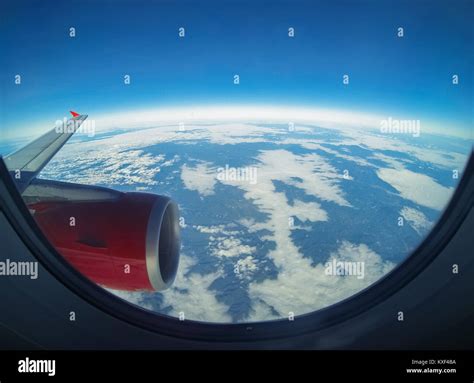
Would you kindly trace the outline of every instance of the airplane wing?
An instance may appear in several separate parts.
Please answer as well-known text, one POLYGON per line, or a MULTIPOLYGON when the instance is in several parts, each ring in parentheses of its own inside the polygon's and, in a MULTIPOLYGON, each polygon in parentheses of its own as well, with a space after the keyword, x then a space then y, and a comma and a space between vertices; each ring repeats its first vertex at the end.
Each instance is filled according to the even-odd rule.
POLYGON ((84 121, 89 116, 70 112, 74 116, 67 121, 61 129, 54 128, 40 137, 14 153, 4 158, 5 163, 17 186, 22 194, 31 182, 52 158, 79 128, 84 121))

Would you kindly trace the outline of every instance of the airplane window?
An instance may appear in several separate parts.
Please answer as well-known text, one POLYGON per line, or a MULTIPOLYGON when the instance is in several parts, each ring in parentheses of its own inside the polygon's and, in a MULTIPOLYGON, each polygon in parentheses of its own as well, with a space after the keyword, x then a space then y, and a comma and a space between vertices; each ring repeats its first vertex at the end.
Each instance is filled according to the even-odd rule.
POLYGON ((367 288, 401 264, 418 247, 442 215, 462 176, 473 145, 472 29, 467 15, 473 2, 461 2, 455 9, 447 2, 401 2, 396 9, 376 0, 352 5, 340 2, 259 2, 145 3, 142 8, 128 1, 117 3, 78 3, 74 14, 64 5, 9 5, 11 19, 1 27, 8 39, 0 43, 4 58, 0 153, 34 219, 58 253, 92 281, 135 305, 179 319, 224 323, 252 322, 293 318, 332 305, 367 288))

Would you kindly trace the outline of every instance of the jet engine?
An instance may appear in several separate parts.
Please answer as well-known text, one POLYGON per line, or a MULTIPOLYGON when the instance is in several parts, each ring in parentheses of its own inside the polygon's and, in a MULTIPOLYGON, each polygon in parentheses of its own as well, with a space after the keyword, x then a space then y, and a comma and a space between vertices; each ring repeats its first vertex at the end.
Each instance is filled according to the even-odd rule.
POLYGON ((180 248, 179 213, 177 206, 169 197, 145 193, 131 192, 124 193, 105 188, 44 180, 35 180, 24 192, 23 197, 37 223, 55 249, 78 270, 93 281, 108 288, 131 291, 144 290, 164 290, 172 284, 177 272, 180 248))

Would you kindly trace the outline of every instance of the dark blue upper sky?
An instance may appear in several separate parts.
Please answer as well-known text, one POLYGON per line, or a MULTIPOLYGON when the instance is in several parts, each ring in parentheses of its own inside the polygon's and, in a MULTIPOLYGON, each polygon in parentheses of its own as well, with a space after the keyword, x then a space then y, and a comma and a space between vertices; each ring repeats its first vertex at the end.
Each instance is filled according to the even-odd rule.
POLYGON ((121 108, 126 109, 146 106, 204 104, 276 104, 344 108, 373 112, 402 113, 419 118, 426 117, 450 122, 466 130, 473 128, 473 1, 411 1, 407 2, 377 1, 219 1, 42 1, 16 1, 1 4, 1 71, 3 128, 15 129, 41 118, 60 119, 67 110, 74 109, 90 114, 121 108), (460 84, 454 87, 450 81, 453 74, 459 74, 460 84), (350 74, 350 86, 342 85, 342 74, 350 74), (132 75, 132 85, 123 84, 124 73, 132 75), (14 85, 15 74, 22 74, 22 86, 14 85), (233 74, 240 74, 241 85, 233 86, 233 74), (180 26, 186 27, 186 38, 177 37, 180 26), (396 37, 399 25, 405 29, 405 38, 396 37), (69 27, 76 27, 77 37, 69 38, 69 27), (295 27, 295 38, 288 38, 288 27, 295 27))

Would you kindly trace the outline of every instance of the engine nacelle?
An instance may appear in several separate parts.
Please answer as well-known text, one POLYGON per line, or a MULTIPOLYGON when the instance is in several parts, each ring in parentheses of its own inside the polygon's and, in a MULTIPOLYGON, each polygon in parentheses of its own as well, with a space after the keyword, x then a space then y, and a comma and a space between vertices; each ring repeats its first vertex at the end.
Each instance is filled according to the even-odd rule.
POLYGON ((55 182, 39 182, 26 192, 25 200, 37 223, 54 247, 77 269, 91 280, 108 288, 133 291, 138 290, 164 290, 172 284, 176 276, 179 260, 180 243, 179 222, 179 213, 177 205, 168 197, 144 193, 122 193, 107 189, 55 182), (28 197, 28 192, 35 194, 39 189, 44 196, 45 188, 51 197, 34 198, 28 197), (83 199, 74 198, 75 193, 83 199), (62 198, 57 197, 60 189, 62 198), (90 193, 89 199, 86 192, 90 193))

